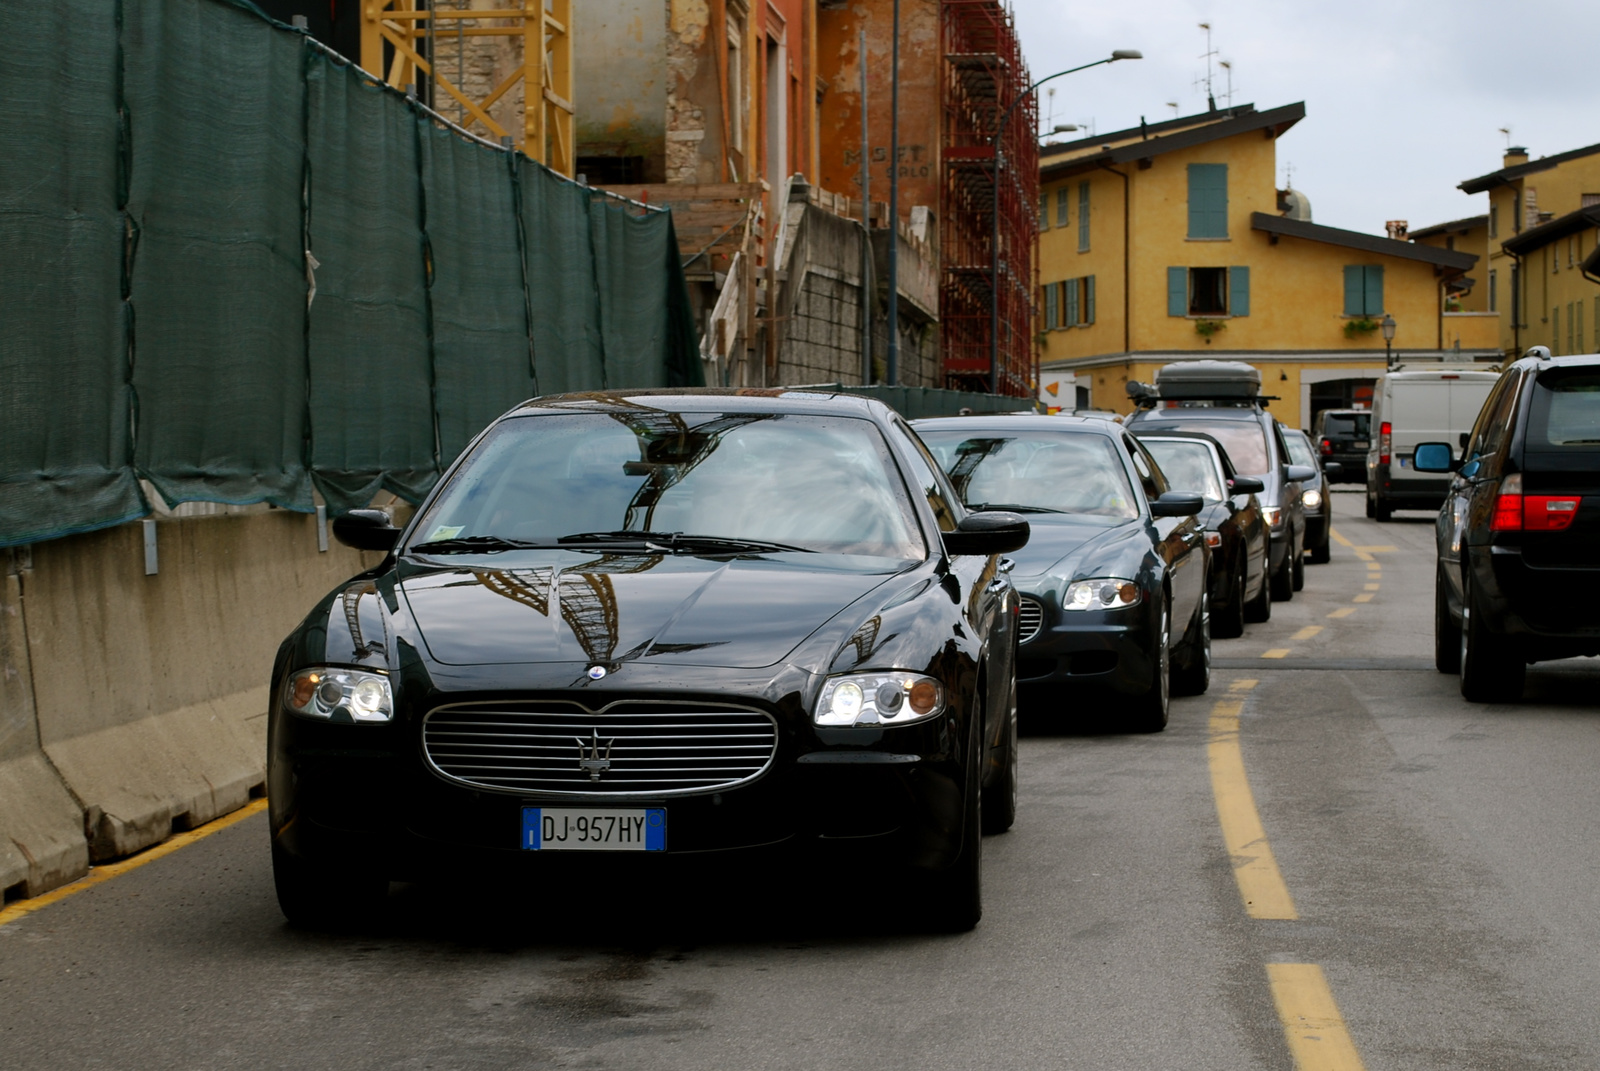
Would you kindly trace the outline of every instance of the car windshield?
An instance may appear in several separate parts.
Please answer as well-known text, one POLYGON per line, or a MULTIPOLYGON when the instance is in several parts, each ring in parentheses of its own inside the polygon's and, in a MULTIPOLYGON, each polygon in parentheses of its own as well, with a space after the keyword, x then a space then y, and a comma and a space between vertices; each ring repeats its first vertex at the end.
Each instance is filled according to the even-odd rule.
POLYGON ((692 537, 776 544, 788 549, 921 560, 926 552, 907 491, 877 427, 862 419, 763 413, 675 413, 639 406, 613 412, 534 415, 504 420, 479 443, 416 528, 411 547, 434 542, 442 550, 496 549, 494 543, 556 545, 561 541, 590 543, 679 534, 693 547, 692 537))
POLYGON ((1370 414, 1330 414, 1325 415, 1323 425, 1323 434, 1329 436, 1350 436, 1358 438, 1365 438, 1369 436, 1370 414))
POLYGON ((1222 487, 1222 477, 1209 447, 1204 442, 1194 441, 1143 439, 1143 444, 1159 465, 1172 489, 1197 493, 1212 501, 1220 501, 1225 497, 1222 487))
POLYGON ((1303 436, 1297 432, 1287 432, 1284 437, 1292 464, 1315 467, 1316 463, 1313 453, 1309 444, 1303 436))
POLYGON ((1600 445, 1600 372, 1584 370, 1580 371, 1559 371, 1540 376, 1529 416, 1529 442, 1561 447, 1600 445))
POLYGON ((1258 475, 1267 473, 1270 469, 1265 433, 1258 420, 1208 419, 1180 418, 1158 418, 1139 425, 1141 430, 1156 431, 1164 430, 1202 432, 1220 441, 1227 453, 1235 471, 1242 474, 1258 475))
POLYGON ((1094 518, 1116 524, 1139 516, 1137 503, 1114 441, 1095 432, 928 430, 918 432, 950 477, 965 502, 974 507, 1016 508, 1094 518))

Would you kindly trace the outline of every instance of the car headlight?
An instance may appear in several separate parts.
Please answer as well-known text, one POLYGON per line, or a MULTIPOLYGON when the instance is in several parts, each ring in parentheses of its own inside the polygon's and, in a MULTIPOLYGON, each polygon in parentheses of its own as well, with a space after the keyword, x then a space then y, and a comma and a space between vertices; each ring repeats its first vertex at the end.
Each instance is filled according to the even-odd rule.
POLYGON ((1138 584, 1131 580, 1119 578, 1100 578, 1074 582, 1067 588, 1062 606, 1065 611, 1077 611, 1118 609, 1136 605, 1143 598, 1138 584))
POLYGON ((1283 515, 1283 511, 1282 507, 1263 507, 1263 515, 1269 527, 1276 528, 1282 524, 1283 515))
POLYGON ((940 683, 925 675, 902 671, 879 672, 854 673, 831 678, 826 682, 814 712, 814 723, 819 726, 897 726, 915 723, 937 717, 946 707, 940 683))
POLYGON ((1302 495, 1302 501, 1304 506, 1309 509, 1318 509, 1322 504, 1322 493, 1318 490, 1305 490, 1302 495))
POLYGON ((304 716, 326 720, 346 720, 368 723, 390 722, 394 708, 390 680, 382 674, 329 667, 316 667, 296 672, 286 681, 283 692, 283 703, 289 710, 304 716))

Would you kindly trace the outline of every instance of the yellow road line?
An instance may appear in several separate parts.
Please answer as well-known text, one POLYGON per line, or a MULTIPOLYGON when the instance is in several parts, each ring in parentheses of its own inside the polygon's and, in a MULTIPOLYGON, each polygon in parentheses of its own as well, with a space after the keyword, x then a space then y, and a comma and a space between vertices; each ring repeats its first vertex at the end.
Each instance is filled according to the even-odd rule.
POLYGON ((1368 545, 1355 547, 1353 549, 1359 552, 1377 553, 1396 552, 1397 548, 1393 545, 1368 545))
POLYGON ((1259 682, 1257 679, 1241 679, 1233 682, 1230 686, 1230 691, 1237 692, 1242 692, 1251 690, 1255 688, 1259 682))
POLYGON ((1297 1071, 1361 1071, 1364 1067, 1337 1007, 1323 972, 1318 965, 1303 963, 1272 963, 1266 965, 1273 996, 1297 1071))
POLYGON ((1376 562, 1369 562, 1367 568, 1369 573, 1377 573, 1381 571, 1381 564, 1376 562))
POLYGON ((37 896, 16 902, 0 910, 0 927, 68 897, 159 859, 267 809, 267 799, 257 799, 242 808, 189 831, 176 834, 162 843, 133 856, 113 863, 92 867, 88 875, 77 881, 37 896))
POLYGON ((1379 583, 1368 583, 1364 585, 1364 590, 1369 591, 1379 591, 1381 586, 1379 583))
POLYGON ((1263 652, 1260 657, 1267 659, 1282 659, 1288 656, 1290 649, 1284 648, 1275 648, 1263 652))
POLYGON ((1322 626, 1306 626, 1297 631, 1291 638, 1296 641, 1306 640, 1312 638, 1323 630, 1322 626))
POLYGON ((1354 596, 1353 602, 1360 603, 1366 603, 1371 601, 1374 596, 1369 593, 1354 596))
POLYGON ((1353 548, 1353 544, 1336 528, 1330 526, 1330 535, 1332 539, 1340 545, 1347 548, 1353 548))
POLYGON ((1330 618, 1343 618, 1349 616, 1355 612, 1355 607, 1343 607, 1330 612, 1327 616, 1330 618))
POLYGON ((1236 699, 1216 702, 1211 715, 1208 755, 1213 790, 1224 841, 1233 863, 1235 877, 1248 914, 1257 919, 1295 920, 1299 917, 1267 840, 1244 768, 1239 737, 1239 715, 1243 704, 1236 699))

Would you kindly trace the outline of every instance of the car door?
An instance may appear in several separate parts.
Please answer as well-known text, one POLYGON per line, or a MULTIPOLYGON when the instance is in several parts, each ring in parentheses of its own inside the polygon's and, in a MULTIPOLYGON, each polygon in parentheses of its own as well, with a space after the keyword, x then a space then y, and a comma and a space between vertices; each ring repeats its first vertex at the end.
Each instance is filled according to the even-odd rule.
POLYGON ((1278 473, 1282 488, 1281 505, 1284 511, 1292 546, 1300 546, 1300 542, 1294 541, 1296 532, 1302 542, 1305 525, 1302 495, 1304 488, 1300 482, 1287 480, 1286 468, 1292 461, 1282 427, 1275 418, 1266 417, 1271 427, 1271 437, 1276 456, 1274 460, 1274 471, 1278 473))
MULTIPOLYGON (((1174 642, 1187 626, 1200 602, 1206 586, 1206 553, 1203 524, 1198 517, 1152 518, 1150 522, 1154 529, 1156 551, 1166 565, 1172 601, 1171 614, 1174 642)), ((1122 438, 1134 472, 1148 501, 1153 502, 1169 489, 1158 467, 1143 446, 1133 436, 1124 434, 1122 438)))
POLYGON ((1473 542, 1487 542, 1489 526, 1518 407, 1522 377, 1521 371, 1510 369, 1503 374, 1486 399, 1465 445, 1461 465, 1453 476, 1447 495, 1435 522, 1438 555, 1453 604, 1459 606, 1462 593, 1462 564, 1473 542))

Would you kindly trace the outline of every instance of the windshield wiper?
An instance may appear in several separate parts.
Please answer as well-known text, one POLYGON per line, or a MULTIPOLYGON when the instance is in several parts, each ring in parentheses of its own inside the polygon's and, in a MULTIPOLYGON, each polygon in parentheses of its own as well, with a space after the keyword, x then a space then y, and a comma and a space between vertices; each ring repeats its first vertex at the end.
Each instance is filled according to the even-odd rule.
POLYGON ((1039 506, 1011 503, 982 503, 978 504, 969 504, 967 508, 974 512, 989 510, 1001 510, 1026 513, 1045 513, 1060 514, 1068 511, 1039 506))
POLYGON ((742 551, 784 551, 803 552, 807 548, 759 540, 668 532, 621 530, 606 532, 576 533, 560 537, 559 543, 603 544, 608 543, 643 544, 658 550, 695 552, 709 550, 742 551))
POLYGON ((437 553, 489 553, 507 550, 551 548, 554 544, 547 541, 535 541, 519 540, 490 535, 479 535, 435 540, 412 545, 409 550, 414 552, 437 553))

